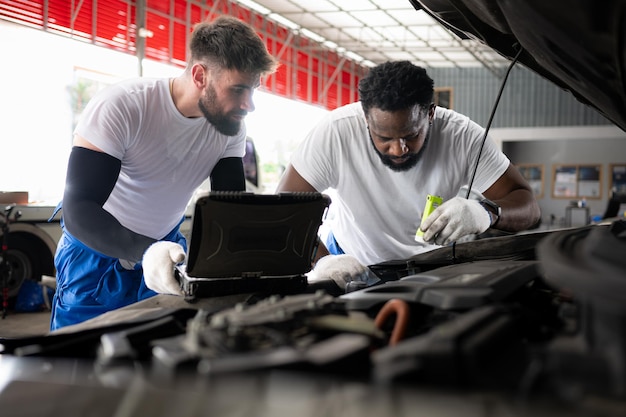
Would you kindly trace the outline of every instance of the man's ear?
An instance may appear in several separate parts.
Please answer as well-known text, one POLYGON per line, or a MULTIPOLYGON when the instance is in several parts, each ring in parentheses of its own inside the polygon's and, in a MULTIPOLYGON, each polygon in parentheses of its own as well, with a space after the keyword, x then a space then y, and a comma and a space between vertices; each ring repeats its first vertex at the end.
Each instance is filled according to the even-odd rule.
POLYGON ((434 118, 435 108, 436 107, 434 103, 432 103, 429 107, 428 114, 429 122, 432 122, 433 118, 434 118))
POLYGON ((198 89, 202 89, 206 86, 208 75, 208 70, 205 65, 198 63, 194 63, 191 69, 192 80, 198 89))

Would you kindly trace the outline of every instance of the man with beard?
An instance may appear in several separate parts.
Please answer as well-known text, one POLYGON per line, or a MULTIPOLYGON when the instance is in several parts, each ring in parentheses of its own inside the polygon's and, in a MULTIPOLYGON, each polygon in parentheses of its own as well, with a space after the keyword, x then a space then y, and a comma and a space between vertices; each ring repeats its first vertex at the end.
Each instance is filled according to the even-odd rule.
MULTIPOLYGON (((384 63, 372 69, 359 83, 360 102, 349 104, 331 112, 311 131, 295 152, 276 191, 335 191, 328 221, 330 230, 324 246, 320 245, 319 256, 347 254, 336 258, 357 274, 364 270, 359 265, 370 265, 391 260, 402 259, 449 244, 461 238, 482 233, 491 227, 513 232, 526 229, 536 224, 540 216, 538 205, 528 184, 489 137, 480 153, 484 130, 465 116, 433 104, 433 82, 424 69, 405 61, 384 63), (445 202, 420 224, 428 193, 441 196, 445 202), (467 190, 479 153, 480 161, 472 187, 475 198, 466 199, 467 190), (414 239, 419 226, 424 231, 423 240, 414 239)), ((338 269, 327 256, 323 263, 333 270, 338 269)), ((320 272, 320 261, 313 272, 320 272)))
POLYGON ((242 158, 245 152, 246 129, 242 119, 254 109, 253 92, 260 84, 261 77, 275 71, 277 63, 253 29, 237 19, 223 16, 213 21, 198 24, 191 35, 189 46, 190 60, 181 76, 170 79, 133 79, 108 87, 90 101, 75 129, 73 147, 69 160, 63 201, 62 234, 55 257, 57 288, 52 307, 51 330, 81 322, 105 312, 161 293, 182 294, 173 273, 174 266, 184 260, 187 242, 179 230, 187 204, 197 187, 210 176, 212 190, 246 190, 242 158))

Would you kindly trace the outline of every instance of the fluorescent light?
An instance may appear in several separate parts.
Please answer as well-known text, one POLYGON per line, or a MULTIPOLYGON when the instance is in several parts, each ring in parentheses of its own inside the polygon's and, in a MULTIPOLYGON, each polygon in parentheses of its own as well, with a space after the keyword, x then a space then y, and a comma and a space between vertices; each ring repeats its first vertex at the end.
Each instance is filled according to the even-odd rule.
POLYGON ((237 2, 253 10, 258 12, 263 15, 267 15, 272 11, 268 9, 251 0, 237 0, 237 2))
POLYGON ((301 27, 300 32, 301 34, 317 42, 321 43, 325 41, 325 38, 307 29, 301 27))
POLYGON ((300 27, 299 25, 295 23, 288 19, 287 19, 280 15, 275 13, 272 13, 268 15, 268 17, 277 22, 282 24, 287 27, 293 29, 299 29, 300 27))
POLYGON ((334 50, 338 48, 337 47, 338 45, 336 43, 329 40, 326 40, 326 41, 322 43, 329 48, 334 50))
POLYGON ((353 52, 349 51, 346 51, 344 55, 349 58, 357 62, 363 61, 364 59, 363 57, 353 52))
POLYGON ((369 67, 373 67, 377 66, 377 64, 369 60, 365 60, 360 63, 363 65, 369 67))

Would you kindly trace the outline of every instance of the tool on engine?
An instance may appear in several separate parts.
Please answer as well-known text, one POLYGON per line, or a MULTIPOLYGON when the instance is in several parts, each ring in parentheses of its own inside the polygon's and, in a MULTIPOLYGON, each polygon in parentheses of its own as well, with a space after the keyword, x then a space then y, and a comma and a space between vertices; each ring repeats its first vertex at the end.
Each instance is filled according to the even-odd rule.
POLYGON ((424 232, 421 229, 421 225, 432 212, 443 203, 443 199, 439 196, 428 194, 423 214, 421 219, 420 226, 416 231, 415 240, 418 241, 423 241, 423 236, 424 232))

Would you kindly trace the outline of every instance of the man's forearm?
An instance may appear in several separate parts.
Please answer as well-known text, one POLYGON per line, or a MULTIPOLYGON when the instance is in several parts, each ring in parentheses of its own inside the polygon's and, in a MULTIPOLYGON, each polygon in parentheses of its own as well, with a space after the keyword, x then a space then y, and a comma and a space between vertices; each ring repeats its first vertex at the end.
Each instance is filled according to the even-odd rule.
POLYGON ((541 217, 540 209, 534 197, 530 191, 523 189, 518 189, 508 194, 506 198, 493 201, 501 207, 501 216, 494 228, 503 231, 516 232, 529 229, 536 225, 541 217))

